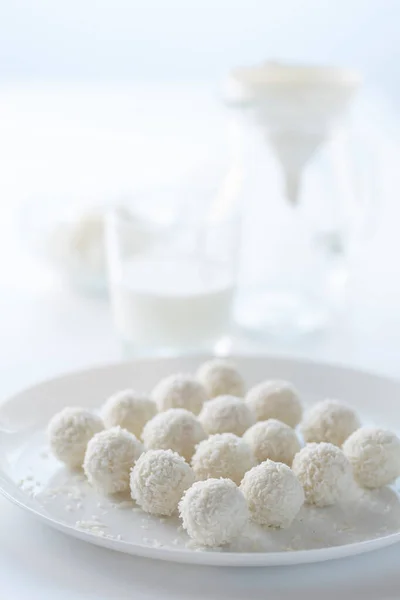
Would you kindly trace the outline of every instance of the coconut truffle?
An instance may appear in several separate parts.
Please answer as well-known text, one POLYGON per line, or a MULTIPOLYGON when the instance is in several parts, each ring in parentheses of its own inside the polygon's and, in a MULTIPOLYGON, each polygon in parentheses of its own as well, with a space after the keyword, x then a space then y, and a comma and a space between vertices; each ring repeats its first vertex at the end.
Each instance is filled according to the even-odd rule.
POLYGON ((47 430, 47 435, 52 453, 61 461, 71 468, 81 467, 83 462, 87 445, 89 441, 93 436, 104 428, 101 418, 87 410, 82 408, 68 407, 53 416, 48 425, 47 430))
POLYGON ((289 382, 272 380, 260 383, 249 390, 245 400, 247 405, 255 414, 256 420, 261 421, 269 419, 276 419, 294 428, 300 422, 302 415, 302 406, 295 388, 289 382))
POLYGON ((193 455, 196 445, 203 440, 206 436, 202 426, 196 417, 190 411, 183 409, 170 409, 166 411, 158 414, 145 425, 142 434, 142 439, 147 449, 170 449, 176 452, 189 461, 193 455))
POLYGON ((192 469, 181 456, 171 450, 149 450, 143 454, 136 463, 131 473, 130 480, 131 493, 132 497, 144 511, 153 514, 170 516, 174 513, 185 490, 191 486, 195 479, 192 469))
POLYGON ((139 457, 143 450, 142 445, 133 434, 117 426, 96 434, 90 441, 87 447, 83 465, 84 471, 90 484, 104 494, 112 494, 129 489, 129 480, 130 472, 135 462, 139 457))
POLYGON ((231 433, 224 433, 212 435, 200 443, 197 447, 191 463, 197 479, 202 480, 213 478, 229 478, 238 485, 247 471, 254 466, 255 462, 254 457, 248 444, 241 438, 231 433))
POLYGON ((300 451, 301 445, 294 429, 283 423, 275 419, 270 419, 256 423, 245 432, 243 438, 249 445, 254 455, 258 462, 262 462, 268 459, 277 462, 281 462, 291 466, 295 454, 300 451))
POLYGON ((133 433, 136 437, 140 438, 144 426, 157 412, 157 408, 155 403, 147 397, 129 389, 114 393, 104 404, 101 412, 104 424, 108 428, 119 426, 133 433))
POLYGON ((246 473, 241 484, 240 488, 244 495, 252 518, 256 523, 273 527, 285 528, 290 526, 297 515, 304 502, 304 494, 302 486, 290 468, 283 463, 267 460, 246 473))
POLYGON ((205 388, 209 398, 211 399, 221 395, 231 395, 243 397, 245 393, 245 383, 241 376, 233 364, 229 360, 213 359, 202 364, 199 368, 196 374, 197 379, 205 388))
POLYGON ((337 446, 341 446, 351 433, 360 427, 360 422, 358 416, 352 408, 343 402, 328 399, 315 404, 307 413, 301 425, 301 432, 306 442, 328 442, 337 446))
POLYGON ((154 388, 152 394, 152 399, 156 402, 159 411, 164 411, 171 408, 182 408, 190 411, 196 415, 199 413, 205 401, 208 399, 206 391, 203 386, 190 375, 182 374, 173 374, 161 380, 154 388))
POLYGON ((351 434, 344 444, 343 449, 352 466, 355 479, 362 487, 371 488, 378 488, 391 483, 400 475, 400 440, 393 432, 377 428, 360 428, 351 434))
POLYGON ((352 481, 352 472, 350 463, 342 451, 335 445, 328 443, 309 443, 294 457, 292 469, 302 485, 305 493, 306 502, 321 507, 332 505, 338 501, 345 497, 346 492, 351 485, 352 481))
POLYGON ((198 418, 207 434, 226 433, 233 433, 240 437, 255 421, 254 415, 240 397, 225 395, 213 399, 206 402, 198 418))
POLYGON ((218 546, 229 543, 241 533, 248 520, 248 511, 243 494, 233 481, 229 479, 212 479, 195 482, 185 493, 179 504, 179 510, 184 528, 192 539, 200 545, 207 546, 218 546))

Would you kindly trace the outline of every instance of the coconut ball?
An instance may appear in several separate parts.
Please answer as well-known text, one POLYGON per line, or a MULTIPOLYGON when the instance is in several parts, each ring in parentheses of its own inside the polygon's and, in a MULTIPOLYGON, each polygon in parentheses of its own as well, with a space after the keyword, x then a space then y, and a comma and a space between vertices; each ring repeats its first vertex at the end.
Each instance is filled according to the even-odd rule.
POLYGON ((328 399, 315 404, 307 413, 301 427, 302 434, 306 442, 328 442, 338 446, 341 446, 351 433, 360 427, 360 422, 358 416, 352 408, 343 402, 328 399))
POLYGON ((252 519, 257 523, 274 527, 286 528, 293 522, 304 502, 304 493, 301 485, 291 469, 283 463, 267 460, 246 473, 240 486, 246 500, 252 519))
POLYGON ((263 382, 253 387, 248 393, 245 400, 250 409, 253 411, 258 421, 263 421, 269 419, 276 419, 292 427, 296 427, 300 421, 302 416, 302 406, 295 388, 289 382, 272 380, 263 382))
POLYGON ((254 466, 255 462, 254 457, 248 444, 241 438, 231 433, 224 433, 212 435, 200 443, 197 447, 191 463, 197 479, 202 480, 210 478, 229 478, 237 484, 240 483, 245 473, 254 466))
POLYGON ((292 466, 292 470, 298 478, 304 489, 306 502, 321 507, 332 505, 343 498, 352 482, 352 472, 350 463, 342 451, 336 446, 332 444, 323 442, 318 444, 314 443, 307 444, 294 458, 292 466))
POLYGON ((200 411, 204 402, 208 399, 206 391, 202 385, 189 375, 183 374, 173 374, 161 380, 154 388, 152 394, 152 399, 156 402, 159 411, 164 411, 171 408, 182 408, 188 410, 197 415, 200 411))
POLYGON ((130 389, 114 393, 105 403, 102 409, 102 416, 104 423, 107 428, 119 426, 129 431, 140 438, 144 426, 157 412, 157 408, 155 403, 147 397, 130 389))
POLYGON ((243 438, 249 445, 254 455, 258 462, 262 462, 268 459, 277 462, 281 462, 291 466, 295 454, 300 451, 301 446, 295 430, 284 423, 275 419, 271 419, 256 423, 245 432, 243 438))
POLYGON ((209 400, 205 403, 199 416, 199 420, 207 434, 224 433, 233 433, 240 437, 255 421, 254 415, 242 399, 234 396, 226 395, 209 400))
POLYGON ((112 494, 129 489, 129 477, 131 469, 143 450, 142 445, 134 435, 118 426, 112 428, 96 434, 90 441, 87 447, 83 465, 84 471, 90 484, 105 494, 112 494))
POLYGON ((142 434, 143 441, 147 449, 170 449, 176 452, 189 461, 193 455, 196 445, 203 440, 206 436, 202 426, 196 417, 190 411, 183 409, 170 409, 166 411, 158 414, 145 425, 142 434))
POLYGON ((179 510, 184 528, 192 539, 200 545, 209 546, 218 546, 229 543, 241 533, 248 520, 248 511, 245 499, 241 491, 232 480, 211 478, 204 481, 199 481, 193 484, 185 493, 179 504, 179 510))
POLYGON ((71 468, 81 467, 83 462, 87 445, 90 439, 104 428, 101 418, 87 410, 82 408, 68 407, 53 416, 48 425, 47 430, 47 435, 51 450, 57 458, 71 468))
POLYGON ((353 473, 356 480, 362 487, 371 488, 378 488, 391 483, 400 475, 400 441, 398 437, 390 431, 377 428, 360 428, 350 435, 343 445, 343 450, 350 462, 353 468, 353 473))
POLYGON ((175 511, 185 490, 191 486, 195 479, 192 469, 181 456, 171 450, 150 450, 141 455, 131 472, 130 483, 132 497, 144 511, 153 514, 170 516, 175 511))
POLYGON ((235 367, 230 361, 219 359, 213 359, 202 364, 199 368, 196 374, 197 378, 205 388, 209 398, 214 398, 221 395, 231 395, 243 397, 245 393, 245 386, 244 381, 235 367))

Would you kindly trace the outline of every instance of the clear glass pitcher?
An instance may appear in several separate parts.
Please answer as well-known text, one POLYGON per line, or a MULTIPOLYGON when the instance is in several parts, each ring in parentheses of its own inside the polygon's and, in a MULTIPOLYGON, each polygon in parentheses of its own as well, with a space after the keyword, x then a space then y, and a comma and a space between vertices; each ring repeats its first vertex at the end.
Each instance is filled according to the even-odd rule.
POLYGON ((243 181, 241 192, 244 218, 242 267, 240 276, 241 290, 237 308, 237 321, 246 328, 261 333, 271 333, 285 336, 315 330, 326 324, 329 318, 343 303, 346 284, 350 249, 365 214, 367 200, 360 179, 359 156, 350 127, 346 119, 349 106, 360 82, 356 74, 338 69, 288 66, 268 63, 256 68, 239 69, 233 72, 233 85, 227 96, 236 129, 237 160, 242 163, 243 181))

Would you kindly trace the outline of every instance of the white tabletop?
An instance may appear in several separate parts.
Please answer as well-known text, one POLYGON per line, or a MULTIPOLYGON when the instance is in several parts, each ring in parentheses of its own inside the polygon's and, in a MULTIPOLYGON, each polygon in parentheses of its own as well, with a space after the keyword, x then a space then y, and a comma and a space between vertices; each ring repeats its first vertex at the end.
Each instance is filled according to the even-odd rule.
POLYGON ((52 530, 0 498, 0 512, 2 519, 0 534, 0 572, 2 597, 35 600, 123 599, 148 600, 242 600, 248 598, 263 600, 267 597, 285 599, 300 598, 333 600, 338 597, 372 599, 398 597, 400 579, 398 568, 400 548, 396 546, 361 556, 330 562, 292 567, 248 568, 220 568, 198 567, 137 558, 95 547, 52 530))
MULTIPOLYGON (((0 510, 2 525, 0 532, 0 572, 2 593, 9 598, 48 600, 91 598, 116 598, 193 600, 265 598, 268 590, 272 597, 287 598, 336 598, 340 594, 363 598, 396 597, 400 584, 398 567, 400 545, 359 557, 315 565, 281 568, 233 569, 198 567, 153 561, 107 551, 65 536, 52 530, 1 497, 0 510)), ((2 344, 2 393, 9 393, 40 379, 62 372, 118 359, 118 346, 114 337, 107 304, 102 300, 84 299, 56 288, 51 292, 32 294, 18 292, 0 293, 2 310, 7 309, 9 316, 4 334, 10 342, 7 348, 2 344)), ((247 339, 236 338, 233 349, 255 352, 276 351, 355 365, 395 374, 397 369, 396 356, 388 340, 382 348, 373 344, 374 335, 365 331, 364 337, 355 331, 351 337, 339 327, 335 332, 299 345, 254 344, 247 339)))
MULTIPOLYGON (((29 600, 96 598, 175 599, 235 599, 275 597, 284 598, 336 598, 340 595, 367 598, 397 597, 400 586, 399 560, 400 546, 349 559, 315 565, 284 568, 230 569, 182 566, 136 558, 99 549, 52 531, 3 499, 0 499, 0 556, 1 596, 29 600)), ((63 372, 117 360, 121 355, 114 335, 108 305, 104 300, 83 298, 39 277, 39 271, 19 257, 7 238, 8 221, 3 219, 0 239, 8 242, 0 247, 0 265, 2 276, 0 288, 1 341, 0 346, 0 396, 4 397, 30 384, 63 372)), ((257 342, 242 335, 236 336, 233 351, 281 353, 350 365, 396 376, 400 374, 398 343, 400 336, 400 285, 391 256, 398 254, 397 215, 397 197, 391 204, 393 212, 386 213, 378 236, 365 250, 352 281, 348 314, 327 333, 294 342, 280 342, 270 339, 257 342)), ((11 162, 0 185, 1 196, 12 189, 16 167, 12 162, 12 151, 19 158, 18 127, 11 131, 17 106, 24 115, 24 89, 2 94, 1 113, 9 128, 8 139, 14 141, 14 149, 0 143, 0 155, 11 162)), ((112 115, 125 124, 120 114, 112 115)), ((146 104, 144 94, 138 99, 146 104)), ((41 106, 41 98, 36 97, 37 104, 41 106)), ((25 162, 31 166, 28 155, 25 162)))

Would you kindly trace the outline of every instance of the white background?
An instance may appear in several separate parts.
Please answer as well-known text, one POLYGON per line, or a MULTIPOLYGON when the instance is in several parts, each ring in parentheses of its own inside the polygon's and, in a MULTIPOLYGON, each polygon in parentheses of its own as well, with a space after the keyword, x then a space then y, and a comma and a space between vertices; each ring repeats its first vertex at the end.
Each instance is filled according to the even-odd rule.
POLYGON ((3 80, 28 78, 97 80, 101 79, 188 80, 219 78, 233 65, 273 57, 290 60, 328 62, 351 65, 362 70, 372 82, 385 88, 394 98, 399 99, 400 89, 396 66, 400 53, 397 24, 400 14, 400 3, 396 0, 279 0, 113 0, 76 0, 53 2, 49 0, 14 0, 0 4, 0 76, 3 80))

